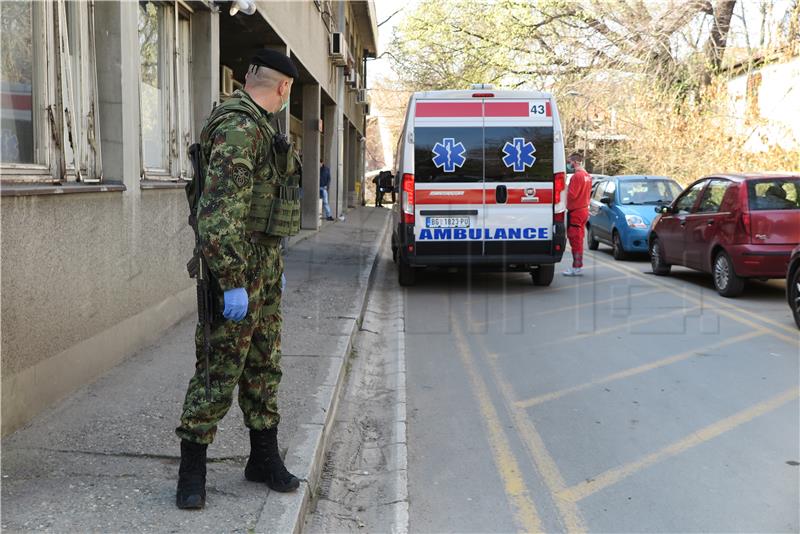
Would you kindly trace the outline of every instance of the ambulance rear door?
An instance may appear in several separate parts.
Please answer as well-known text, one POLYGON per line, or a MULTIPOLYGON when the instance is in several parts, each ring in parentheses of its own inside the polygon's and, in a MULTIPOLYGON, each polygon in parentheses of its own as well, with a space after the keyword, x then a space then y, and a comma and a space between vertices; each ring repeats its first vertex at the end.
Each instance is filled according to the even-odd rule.
POLYGON ((456 263, 468 262, 471 257, 481 256, 484 230, 483 137, 483 104, 481 99, 429 99, 417 99, 415 106, 413 139, 414 147, 414 182, 415 216, 414 228, 417 262, 425 263, 427 257, 434 263, 446 263, 449 258, 456 263))
POLYGON ((548 96, 524 98, 524 94, 517 93, 511 98, 494 97, 484 99, 485 172, 484 183, 485 205, 484 256, 494 256, 523 257, 527 255, 552 255, 554 167, 554 126, 552 104, 548 96))

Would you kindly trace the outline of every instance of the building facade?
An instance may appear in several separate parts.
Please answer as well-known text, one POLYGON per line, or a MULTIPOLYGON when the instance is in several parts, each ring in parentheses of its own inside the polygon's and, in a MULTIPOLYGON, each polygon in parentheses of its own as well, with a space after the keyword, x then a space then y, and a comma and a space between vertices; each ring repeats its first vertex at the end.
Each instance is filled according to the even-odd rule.
POLYGON ((230 1, 46 1, 4 1, 0 3, 2 148, 0 163, 2 282, 0 286, 2 313, 2 432, 5 436, 41 411, 148 344, 195 309, 195 289, 184 268, 193 246, 184 187, 192 175, 186 149, 197 137, 212 106, 243 83, 249 58, 258 48, 273 47, 293 57, 301 76, 294 82, 289 109, 278 116, 279 127, 289 134, 303 156, 303 228, 319 227, 319 159, 332 168, 331 206, 337 216, 355 204, 363 173, 367 107, 364 87, 366 59, 376 55, 377 29, 372 1, 329 2, 325 0, 257 2, 255 14, 232 13, 230 1))

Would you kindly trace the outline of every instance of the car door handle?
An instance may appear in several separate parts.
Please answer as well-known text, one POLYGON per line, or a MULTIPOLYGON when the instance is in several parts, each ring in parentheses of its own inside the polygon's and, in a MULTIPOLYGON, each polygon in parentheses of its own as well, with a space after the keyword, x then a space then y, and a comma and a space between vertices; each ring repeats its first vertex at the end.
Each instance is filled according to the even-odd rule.
POLYGON ((680 222, 680 226, 683 227, 685 227, 686 223, 686 220, 681 220, 680 222))
POLYGON ((496 188, 496 202, 499 204, 503 204, 507 202, 508 194, 507 190, 507 186, 503 185, 498 185, 496 188))
POLYGON ((709 219, 707 222, 707 226, 712 226, 714 223, 714 219, 709 219))

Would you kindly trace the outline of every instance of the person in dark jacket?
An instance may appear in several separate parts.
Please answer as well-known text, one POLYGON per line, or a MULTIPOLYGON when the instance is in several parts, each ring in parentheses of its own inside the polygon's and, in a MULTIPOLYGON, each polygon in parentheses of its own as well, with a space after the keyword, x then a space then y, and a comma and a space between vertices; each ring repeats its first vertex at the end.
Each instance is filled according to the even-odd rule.
POLYGON ((330 169, 325 165, 323 160, 320 160, 320 172, 319 193, 323 203, 323 210, 326 220, 331 221, 335 220, 332 216, 329 204, 329 197, 328 190, 331 176, 330 173, 330 169))

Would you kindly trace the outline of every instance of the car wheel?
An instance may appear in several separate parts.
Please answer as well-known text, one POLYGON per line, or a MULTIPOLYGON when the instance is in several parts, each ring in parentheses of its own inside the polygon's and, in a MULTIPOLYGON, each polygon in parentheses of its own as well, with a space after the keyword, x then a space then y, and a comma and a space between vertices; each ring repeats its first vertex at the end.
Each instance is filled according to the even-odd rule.
POLYGON ((621 239, 619 233, 615 230, 612 236, 612 247, 613 257, 617 260, 623 260, 627 259, 627 254, 624 249, 622 245, 621 239))
POLYGON ((797 268, 793 274, 792 278, 788 282, 789 296, 789 300, 796 324, 800 329, 800 268, 797 268))
POLYGON ((599 246, 599 243, 595 237, 591 225, 587 230, 587 245, 589 250, 598 250, 599 246))
POLYGON ((416 270, 400 257, 398 260, 398 281, 401 286, 413 286, 416 281, 416 270))
POLYGON ((535 270, 531 272, 532 281, 535 286, 550 286, 554 278, 555 268, 555 264, 549 264, 547 265, 541 265, 535 270))
POLYGON ((654 274, 662 276, 670 274, 671 266, 664 261, 663 250, 659 238, 653 238, 650 248, 650 259, 652 271, 654 274))
POLYGON ((741 294, 744 288, 745 280, 737 275, 734 271, 732 262, 729 256, 723 251, 716 256, 713 267, 713 277, 715 287, 720 295, 724 297, 735 297, 741 294))

